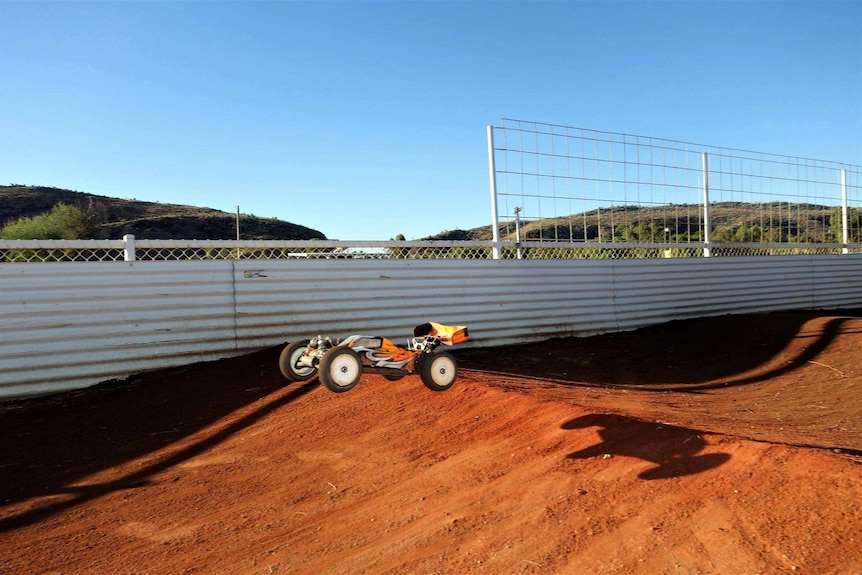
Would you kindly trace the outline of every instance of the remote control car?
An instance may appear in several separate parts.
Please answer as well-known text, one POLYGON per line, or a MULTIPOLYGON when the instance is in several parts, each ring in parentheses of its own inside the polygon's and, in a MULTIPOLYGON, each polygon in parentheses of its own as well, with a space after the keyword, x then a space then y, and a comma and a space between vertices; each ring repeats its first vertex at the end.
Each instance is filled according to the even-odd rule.
POLYGON ((330 338, 319 335, 309 340, 300 340, 287 345, 280 355, 279 366, 283 376, 292 381, 306 381, 318 374, 320 382, 332 392, 344 392, 354 388, 363 372, 382 374, 386 379, 396 381, 407 375, 418 373, 425 386, 436 391, 444 391, 452 386, 457 376, 457 366, 455 358, 449 353, 439 348, 440 344, 451 346, 468 340, 467 326, 450 326, 429 322, 414 327, 413 336, 406 348, 398 347, 389 339, 377 336, 353 335, 333 344, 330 338))

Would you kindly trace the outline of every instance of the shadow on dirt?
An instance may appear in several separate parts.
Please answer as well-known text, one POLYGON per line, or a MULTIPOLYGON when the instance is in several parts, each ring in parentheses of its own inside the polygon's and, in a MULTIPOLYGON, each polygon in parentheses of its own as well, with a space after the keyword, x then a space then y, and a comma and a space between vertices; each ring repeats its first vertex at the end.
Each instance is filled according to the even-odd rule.
POLYGON ((562 429, 570 430, 597 427, 602 443, 568 454, 569 459, 581 459, 618 456, 632 457, 655 463, 657 466, 641 472, 638 477, 645 480, 667 479, 700 473, 720 466, 730 460, 730 455, 725 453, 713 453, 699 454, 707 446, 698 431, 674 426, 644 422, 618 415, 602 414, 591 414, 570 420, 562 425, 562 429))
POLYGON ((458 360, 464 368, 550 379, 562 384, 632 387, 653 391, 693 391, 755 383, 793 370, 809 361, 826 348, 841 333, 847 333, 845 323, 862 315, 862 309, 837 312, 784 312, 726 316, 676 321, 632 331, 584 338, 568 337, 502 348, 475 348, 458 351, 458 360), (754 376, 740 376, 768 364, 778 356, 786 356, 786 361, 776 370, 766 370, 754 376), (811 328, 811 321, 824 316, 835 316, 817 329, 811 328))
POLYGON ((49 497, 48 503, 0 518, 0 532, 38 522, 55 513, 115 491, 143 485, 154 475, 206 451, 276 410, 313 390, 318 385, 316 380, 284 390, 288 382, 274 369, 280 349, 270 349, 251 355, 146 374, 121 382, 93 387, 82 391, 0 405, 0 491, 3 507, 35 497, 49 497), (254 408, 236 419, 181 448, 118 479, 102 483, 75 485, 89 476, 158 451, 201 431, 233 413, 256 403, 254 408))

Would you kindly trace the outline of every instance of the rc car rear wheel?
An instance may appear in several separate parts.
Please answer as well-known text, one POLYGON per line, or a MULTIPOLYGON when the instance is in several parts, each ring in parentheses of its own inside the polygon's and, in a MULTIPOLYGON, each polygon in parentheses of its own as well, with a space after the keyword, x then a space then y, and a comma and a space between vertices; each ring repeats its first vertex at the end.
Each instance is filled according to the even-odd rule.
POLYGON ((353 388, 360 379, 362 372, 362 363, 357 353, 350 348, 339 346, 326 352, 321 359, 319 367, 319 378, 325 387, 334 392, 346 392, 353 388))
POLYGON ((444 391, 450 388, 455 382, 457 375, 457 364, 454 357, 446 351, 438 350, 425 357, 423 357, 418 370, 423 383, 430 389, 436 391, 444 391))
POLYGON ((282 351, 279 358, 279 368, 283 375, 289 380, 297 382, 305 381, 313 377, 318 372, 316 368, 297 364, 298 362, 308 348, 309 340, 300 340, 287 345, 282 351))

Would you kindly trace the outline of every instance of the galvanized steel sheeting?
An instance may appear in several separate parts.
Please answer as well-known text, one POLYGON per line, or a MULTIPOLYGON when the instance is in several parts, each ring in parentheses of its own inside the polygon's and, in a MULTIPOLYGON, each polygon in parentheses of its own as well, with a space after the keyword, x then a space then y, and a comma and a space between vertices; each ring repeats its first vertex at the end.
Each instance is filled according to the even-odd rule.
POLYGON ((0 264, 0 317, 3 323, 3 337, 0 346, 0 397, 36 394, 77 388, 143 371, 222 357, 235 352, 232 268, 231 262, 94 262, 88 263, 0 264))
POLYGON ((471 345, 486 346, 543 339, 563 335, 585 335, 624 330, 671 320, 714 315, 794 309, 823 309, 862 306, 862 256, 801 256, 643 260, 273 260, 0 264, 0 318, 4 324, 0 354, 0 398, 74 389, 143 371, 226 357, 321 333, 337 337, 358 333, 388 336, 403 344, 412 334, 412 326, 429 320, 470 326, 471 345))

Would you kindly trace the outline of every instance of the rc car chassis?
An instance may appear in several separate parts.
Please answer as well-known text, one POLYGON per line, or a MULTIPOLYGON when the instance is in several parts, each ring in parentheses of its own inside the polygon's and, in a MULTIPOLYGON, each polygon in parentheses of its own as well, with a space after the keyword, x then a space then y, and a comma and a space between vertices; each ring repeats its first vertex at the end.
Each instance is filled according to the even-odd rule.
POLYGON ((381 374, 387 379, 394 381, 408 375, 418 373, 425 386, 436 391, 444 391, 453 385, 457 376, 457 362, 451 354, 439 348, 440 344, 451 346, 468 340, 467 326, 450 326, 432 322, 428 322, 414 327, 413 336, 406 348, 399 347, 386 337, 359 335, 352 335, 333 344, 330 338, 319 335, 309 340, 298 340, 286 346, 280 354, 279 365, 282 374, 291 381, 306 381, 318 375, 321 383, 333 392, 344 392, 354 388, 363 372, 381 374))

